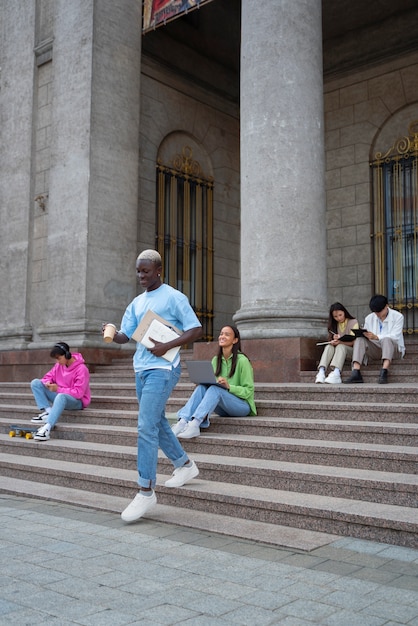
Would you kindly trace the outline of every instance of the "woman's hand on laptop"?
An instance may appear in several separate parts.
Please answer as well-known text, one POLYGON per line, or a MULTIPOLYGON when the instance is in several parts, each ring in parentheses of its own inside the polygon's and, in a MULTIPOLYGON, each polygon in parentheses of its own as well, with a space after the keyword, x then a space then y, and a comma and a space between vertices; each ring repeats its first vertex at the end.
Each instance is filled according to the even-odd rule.
POLYGON ((222 377, 219 377, 217 380, 218 384, 222 385, 223 386, 228 390, 229 390, 229 385, 226 379, 222 377))

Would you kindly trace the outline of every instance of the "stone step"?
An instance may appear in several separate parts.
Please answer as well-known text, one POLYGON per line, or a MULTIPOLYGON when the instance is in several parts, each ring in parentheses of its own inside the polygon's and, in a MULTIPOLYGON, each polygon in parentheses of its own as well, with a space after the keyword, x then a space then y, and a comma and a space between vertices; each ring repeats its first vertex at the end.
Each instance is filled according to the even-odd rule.
MULTIPOLYGON (((117 408, 99 409, 93 408, 91 404, 90 407, 81 411, 65 411, 59 420, 59 424, 63 423, 74 424, 98 424, 104 426, 112 425, 116 423, 121 426, 129 426, 137 423, 138 410, 120 410, 117 408)), ((0 422, 7 426, 13 423, 24 424, 32 426, 37 425, 30 422, 31 418, 40 412, 36 407, 26 405, 0 404, 0 422)))
MULTIPOLYGON (((344 385, 316 385, 312 383, 271 383, 255 384, 255 396, 257 405, 263 400, 278 401, 342 402, 359 403, 393 403, 398 404, 407 403, 418 404, 418 382, 413 383, 380 385, 376 384, 344 385)), ((92 383, 92 402, 105 401, 108 396, 125 401, 136 402, 135 385, 130 382, 118 383, 92 383)), ((1 398, 6 398, 10 395, 14 402, 25 401, 29 400, 34 405, 33 398, 29 385, 22 385, 22 383, 0 383, 0 390, 1 398)), ((194 385, 187 383, 179 383, 175 389, 170 400, 185 402, 193 391, 194 385)))
MULTIPOLYGON (((93 408, 96 410, 100 409, 109 410, 109 408, 114 408, 118 410, 138 411, 138 402, 135 395, 113 395, 93 396, 91 403, 87 410, 93 408)), ((7 394, 0 391, 0 407, 7 407, 11 405, 17 408, 25 406, 30 408, 32 414, 35 415, 39 412, 34 401, 31 393, 9 393, 7 394)))
POLYGON ((159 497, 162 503, 175 505, 177 502, 182 506, 198 511, 213 510, 224 515, 257 521, 261 520, 265 522, 353 537, 416 548, 418 547, 418 519, 414 508, 374 503, 278 490, 254 488, 246 485, 241 487, 230 484, 201 481, 198 477, 194 482, 179 489, 171 490, 161 487, 164 492, 164 498, 159 497))
MULTIPOLYGON (((203 480, 200 476, 180 489, 169 489, 162 485, 166 477, 159 475, 157 479, 157 494, 161 504, 178 506, 188 509, 209 512, 259 522, 288 526, 365 539, 372 537, 374 541, 418 548, 418 519, 415 508, 287 491, 203 480)), ((102 494, 133 497, 137 491, 135 471, 111 468, 19 455, 0 455, 2 462, 2 475, 14 479, 29 480, 59 487, 81 487, 86 490, 102 494)))
POLYGON ((376 383, 347 385, 335 385, 307 383, 265 383, 256 386, 256 400, 266 399, 271 400, 275 399, 299 401, 314 401, 319 402, 332 401, 361 403, 365 402, 404 403, 418 403, 418 377, 415 373, 415 383, 380 385, 376 383))
POLYGON ((220 456, 234 456, 242 458, 270 459, 280 461, 361 469, 416 474, 418 473, 418 448, 406 446, 392 446, 351 442, 291 439, 289 438, 236 435, 216 435, 207 433, 196 439, 184 440, 184 447, 189 454, 205 453, 220 456))
MULTIPOLYGON (((230 437, 235 435, 275 437, 296 439, 369 443, 388 445, 396 445, 418 447, 418 423, 384 422, 349 420, 315 419, 311 416, 310 419, 277 417, 234 417, 222 418, 214 415, 211 419, 211 427, 207 430, 202 428, 202 435, 209 435, 224 434, 230 437)), ((109 410, 106 417, 103 410, 87 409, 82 412, 78 411, 68 412, 58 421, 58 426, 65 424, 72 425, 76 428, 83 426, 95 425, 106 426, 113 425, 119 428, 130 427, 135 427, 137 416, 136 412, 132 412, 128 415, 124 410, 113 411, 109 410)), ((7 431, 12 421, 4 417, 0 410, 0 423, 4 424, 7 431)), ((28 420, 20 418, 16 411, 13 418, 17 424, 28 425, 28 420)))
MULTIPOLYGON (((299 420, 300 419, 331 419, 358 421, 369 421, 411 423, 417 423, 418 404, 408 403, 382 403, 361 402, 363 403, 334 401, 330 398, 321 402, 316 401, 266 400, 259 400, 257 404, 258 416, 267 418, 279 415, 284 418, 299 420)), ((173 401, 170 406, 173 407, 173 401)))
MULTIPOLYGON (((391 370, 389 373, 388 384, 395 384, 414 383, 417 381, 416 368, 413 364, 407 365, 405 364, 395 371, 391 370)), ((377 371, 366 371, 362 368, 362 377, 365 384, 378 384, 379 372, 377 371)), ((300 375, 300 383, 315 383, 316 371, 311 371, 309 372, 302 372, 300 375)), ((342 384, 346 384, 350 377, 350 370, 344 370, 342 374, 342 384)), ((333 387, 337 385, 329 385, 333 387)))
MULTIPOLYGON (((411 474, 418 474, 418 447, 355 442, 315 440, 222 433, 210 432, 202 433, 199 438, 181 441, 188 454, 208 454, 214 456, 262 459, 319 465, 411 474)), ((137 442, 137 426, 123 427, 109 425, 104 428, 100 425, 70 424, 60 421, 53 432, 53 440, 67 440, 124 446, 135 447, 137 442)), ((4 430, 3 433, 6 437, 10 425, 2 420, 4 430)))
MULTIPOLYGON (((279 415, 290 420, 310 419, 315 420, 321 419, 332 420, 336 417, 342 421, 354 421, 406 423, 416 424, 418 412, 418 404, 408 403, 391 404, 383 403, 359 403, 337 402, 291 401, 259 400, 257 404, 258 418, 273 419, 279 415)), ((84 409, 82 413, 68 411, 64 414, 69 421, 112 423, 114 419, 130 420, 137 416, 139 406, 135 398, 122 398, 109 396, 104 398, 94 398, 88 408, 84 409)), ((9 414, 14 419, 24 419, 29 420, 39 412, 30 396, 14 398, 13 394, 0 394, 0 416, 7 418, 9 414)), ((178 410, 184 405, 186 398, 180 399, 171 398, 167 404, 167 413, 175 416, 178 410)), ((228 421, 234 420, 238 418, 230 417, 228 421)), ((244 423, 250 423, 248 419, 244 423)))
MULTIPOLYGON (((389 374, 389 384, 416 383, 417 379, 415 364, 405 364, 397 370, 392 369, 389 374)), ((102 374, 92 373, 91 379, 93 384, 96 379, 108 383, 117 382, 121 380, 127 381, 134 378, 132 369, 121 370, 123 369, 113 370, 113 366, 108 366, 112 368, 102 374)), ((365 384, 377 383, 379 374, 379 370, 372 370, 362 369, 362 374, 365 384)), ((314 383, 317 371, 306 371, 300 373, 300 379, 302 383, 314 383)), ((343 381, 348 380, 350 376, 350 370, 344 370, 342 376, 343 381)), ((183 372, 180 379, 185 381, 188 380, 186 372, 183 372)), ((284 383, 278 379, 276 382, 270 384, 290 384, 284 383)), ((259 384, 256 379, 256 385, 259 384)), ((337 385, 328 385, 332 387, 337 385)))
POLYGON ((230 436, 237 434, 246 436, 259 435, 274 437, 308 439, 330 441, 371 443, 389 445, 418 446, 418 424, 382 423, 368 421, 330 420, 310 419, 304 420, 302 416, 298 419, 278 417, 272 418, 246 418, 238 417, 216 421, 216 425, 211 429, 211 433, 224 433, 230 436))
MULTIPOLYGON (((225 516, 205 511, 194 511, 192 520, 193 528, 226 536, 230 536, 280 547, 306 551, 308 552, 335 541, 339 536, 314 531, 261 522, 256 522, 229 516, 225 516)), ((114 512, 122 525, 119 515, 129 502, 126 498, 110 495, 101 494, 78 489, 33 482, 14 478, 12 481, 7 477, 0 476, 0 492, 72 504, 97 510, 114 512)), ((181 527, 190 528, 191 524, 190 510, 175 506, 164 505, 159 503, 143 518, 164 523, 175 524, 181 527)), ((141 521, 137 521, 139 531, 141 521)))
MULTIPOLYGON (((373 470, 360 470, 356 468, 338 468, 300 463, 231 457, 215 457, 208 454, 194 454, 193 458, 198 464, 201 477, 206 480, 248 485, 337 497, 354 498, 376 502, 405 506, 418 507, 418 475, 403 474, 392 472, 381 472, 373 470)), ((38 456, 42 445, 42 458, 126 469, 133 469, 136 465, 136 447, 121 446, 66 440, 50 440, 47 444, 31 442, 21 438, 12 439, 4 435, 0 435, 3 454, 21 455, 34 457, 38 456)), ((170 461, 160 452, 159 457, 159 470, 161 474, 169 475, 173 469, 170 461)), ((0 465, 8 457, 0 455, 0 465)))
MULTIPOLYGON (((252 528, 263 537, 263 531, 277 541, 294 533, 313 533, 309 541, 327 541, 328 533, 367 538, 405 545, 413 545, 410 511, 417 511, 418 450, 417 444, 418 384, 412 350, 399 366, 399 380, 391 376, 389 385, 377 385, 378 366, 364 368, 364 385, 315 385, 311 379, 301 383, 256 383, 256 399, 259 415, 254 418, 211 418, 211 428, 195 440, 182 440, 185 449, 198 462, 201 474, 191 485, 178 490, 166 489, 163 484, 173 468, 161 453, 159 460, 158 506, 151 513, 156 516, 166 510, 167 521, 197 527, 202 523, 205 529, 240 536, 252 528)), ((26 426, 37 411, 28 383, 0 383, 0 422, 1 464, 0 491, 32 492, 40 497, 89 502, 108 501, 120 512, 136 492, 137 403, 131 357, 99 369, 91 377, 92 405, 82 412, 65 412, 47 443, 8 437, 9 426, 12 421, 26 426)), ((167 405, 171 421, 175 419, 174 413, 186 402, 194 387, 188 380, 184 367, 181 379, 167 405)))
MULTIPOLYGON (((336 418, 342 421, 368 421, 408 423, 417 424, 418 402, 412 403, 403 402, 399 403, 387 402, 353 402, 333 400, 330 396, 318 400, 267 400, 261 399, 257 400, 257 418, 274 418, 278 416, 294 420, 307 419, 321 419, 332 420, 336 418)), ((176 416, 177 412, 184 404, 186 399, 171 398, 167 404, 167 413, 176 416)), ((238 418, 224 418, 229 422, 238 418)))

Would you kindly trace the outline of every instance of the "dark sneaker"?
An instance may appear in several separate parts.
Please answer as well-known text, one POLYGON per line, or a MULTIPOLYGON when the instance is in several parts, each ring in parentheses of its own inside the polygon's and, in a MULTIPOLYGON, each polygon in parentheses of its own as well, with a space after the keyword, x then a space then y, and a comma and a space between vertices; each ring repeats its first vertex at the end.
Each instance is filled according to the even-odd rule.
POLYGON ((45 411, 35 416, 31 419, 31 421, 32 423, 43 422, 43 423, 47 421, 48 416, 48 412, 46 411, 45 411))
POLYGON ((50 439, 50 429, 48 424, 43 425, 45 426, 40 427, 37 431, 34 436, 34 440, 37 441, 46 441, 50 439))
POLYGON ((351 374, 350 378, 344 381, 345 384, 356 383, 363 383, 363 379, 360 370, 357 370, 353 369, 351 373, 351 374))
POLYGON ((388 371, 386 368, 382 368, 379 375, 378 382, 380 384, 387 384, 388 382, 388 371))

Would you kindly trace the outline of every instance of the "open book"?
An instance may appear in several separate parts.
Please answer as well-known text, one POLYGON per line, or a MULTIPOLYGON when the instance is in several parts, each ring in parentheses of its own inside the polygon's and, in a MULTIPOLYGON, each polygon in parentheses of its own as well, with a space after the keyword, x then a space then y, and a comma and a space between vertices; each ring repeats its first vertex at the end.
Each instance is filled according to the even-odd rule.
MULTIPOLYGON (((352 334, 346 334, 340 337, 339 336, 339 341, 346 342, 351 342, 355 340, 356 338, 364 336, 364 332, 369 332, 365 329, 359 328, 361 329, 353 329, 349 332, 352 334)), ((315 345, 326 345, 332 342, 328 341, 324 341, 326 342, 320 342, 315 345)))
MULTIPOLYGON (((154 340, 162 343, 166 343, 174 339, 179 337, 182 333, 179 329, 171 325, 163 318, 154 313, 152 310, 147 311, 137 328, 133 333, 132 338, 148 348, 154 347, 154 340)), ((180 350, 180 346, 178 346, 168 350, 163 356, 165 360, 172 362, 180 350)))

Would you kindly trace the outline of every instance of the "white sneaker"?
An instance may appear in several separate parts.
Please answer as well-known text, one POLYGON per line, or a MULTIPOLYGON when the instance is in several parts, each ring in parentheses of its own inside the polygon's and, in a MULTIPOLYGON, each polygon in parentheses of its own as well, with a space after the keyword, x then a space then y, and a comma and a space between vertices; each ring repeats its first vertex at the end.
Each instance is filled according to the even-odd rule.
POLYGON ((325 381, 325 371, 322 369, 320 369, 317 374, 316 376, 315 383, 324 383, 325 381))
POLYGON ((187 421, 183 419, 179 419, 171 428, 174 434, 177 436, 181 433, 186 429, 188 425, 187 421))
POLYGON ((37 441, 46 441, 50 439, 50 429, 49 424, 45 424, 45 425, 39 428, 36 432, 33 438, 37 441))
POLYGON ((38 415, 33 417, 31 420, 32 423, 42 422, 46 422, 48 417, 49 412, 48 411, 44 411, 38 415))
POLYGON ((199 475, 199 471, 194 461, 193 460, 189 466, 185 465, 181 467, 175 469, 171 478, 165 482, 165 487, 180 487, 182 486, 194 478, 199 475))
POLYGON ((181 432, 178 434, 178 438, 186 439, 198 437, 200 434, 200 427, 199 423, 195 420, 191 420, 193 421, 188 422, 186 428, 181 432))
POLYGON ((333 370, 325 379, 324 382, 327 383, 334 384, 338 384, 342 383, 341 375, 333 370))
POLYGON ((139 519, 147 512, 157 503, 157 499, 154 490, 150 496, 146 496, 139 492, 132 501, 125 509, 121 514, 122 520, 126 522, 131 522, 135 521, 139 519))

